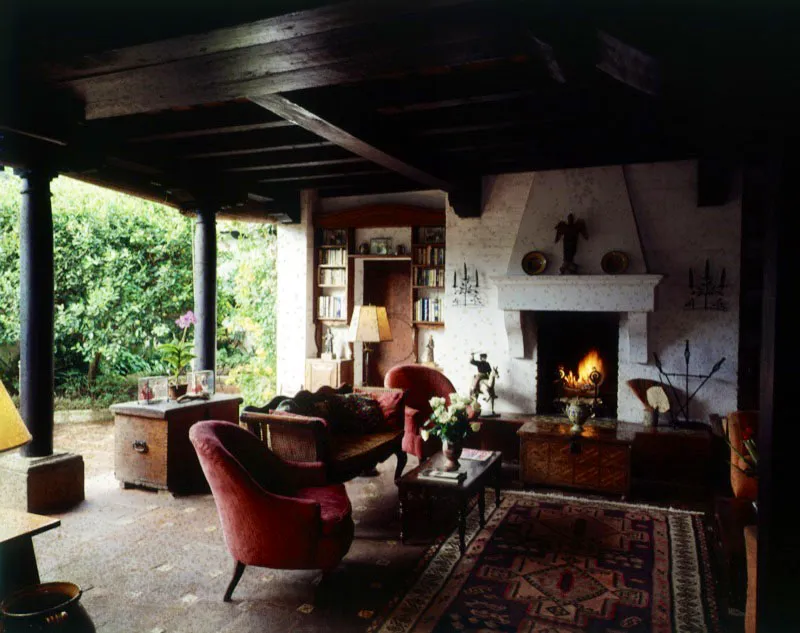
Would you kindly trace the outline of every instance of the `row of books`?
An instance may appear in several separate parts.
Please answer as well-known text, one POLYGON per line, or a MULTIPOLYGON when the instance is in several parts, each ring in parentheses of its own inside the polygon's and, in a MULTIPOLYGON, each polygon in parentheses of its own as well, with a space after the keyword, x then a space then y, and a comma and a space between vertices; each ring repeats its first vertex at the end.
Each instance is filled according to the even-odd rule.
POLYGON ((319 284, 324 285, 338 285, 342 286, 346 285, 346 269, 328 268, 320 268, 318 270, 319 284))
POLYGON ((418 265, 431 266, 443 266, 445 262, 445 248, 436 246, 423 246, 414 248, 414 263, 418 265))
POLYGON ((444 320, 443 315, 443 303, 442 298, 438 297, 434 298, 429 298, 425 297, 419 299, 414 302, 414 321, 435 322, 441 322, 444 320))
POLYGON ((445 273, 444 269, 425 269, 419 268, 415 270, 414 285, 418 286, 435 287, 444 287, 445 278, 444 273, 445 273))
POLYGON ((347 262, 347 251, 346 247, 341 249, 321 249, 319 252, 319 265, 332 265, 345 266, 347 262))
POLYGON ((318 300, 318 318, 329 319, 345 319, 345 304, 344 297, 338 296, 320 296, 318 300))

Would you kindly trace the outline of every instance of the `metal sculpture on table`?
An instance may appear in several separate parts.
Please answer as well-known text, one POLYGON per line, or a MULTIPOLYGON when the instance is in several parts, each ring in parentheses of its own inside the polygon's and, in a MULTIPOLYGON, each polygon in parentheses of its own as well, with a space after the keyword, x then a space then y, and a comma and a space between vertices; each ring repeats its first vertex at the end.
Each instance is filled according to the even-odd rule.
POLYGON ((472 384, 470 390, 470 395, 478 401, 483 400, 489 403, 491 413, 482 413, 481 417, 496 417, 500 414, 496 414, 494 410, 494 402, 497 397, 495 389, 496 380, 499 376, 499 372, 497 367, 492 367, 487 360, 487 354, 483 353, 479 353, 479 359, 475 359, 475 352, 472 352, 470 363, 476 366, 477 371, 473 378, 472 384))
MULTIPOLYGON (((705 375, 697 374, 691 374, 689 368, 691 356, 689 341, 687 338, 685 345, 684 356, 686 368, 684 373, 675 373, 665 372, 658 354, 653 354, 655 363, 658 370, 665 379, 672 392, 679 409, 678 414, 683 416, 683 421, 684 425, 688 426, 690 421, 689 416, 689 410, 691 402, 699 391, 714 374, 718 372, 727 357, 722 357, 712 368, 709 373, 705 375), (685 392, 682 398, 679 390, 672 382, 670 377, 678 377, 680 376, 684 377, 685 392), (701 380, 700 384, 690 393, 690 388, 689 384, 690 378, 701 380)), ((671 410, 671 426, 675 427, 680 425, 675 412, 671 410)))
POLYGON ((684 307, 687 309, 697 309, 727 311, 727 305, 723 298, 726 285, 726 268, 722 269, 718 283, 715 282, 711 274, 709 260, 705 261, 704 273, 697 284, 695 284, 693 269, 689 267, 689 289, 690 295, 684 307))
POLYGON ((581 219, 575 219, 574 215, 570 213, 566 222, 560 221, 556 226, 556 243, 563 239, 563 252, 564 260, 560 268, 561 274, 577 274, 578 270, 578 265, 573 261, 577 251, 578 238, 582 235, 588 241, 588 233, 585 221, 581 219))

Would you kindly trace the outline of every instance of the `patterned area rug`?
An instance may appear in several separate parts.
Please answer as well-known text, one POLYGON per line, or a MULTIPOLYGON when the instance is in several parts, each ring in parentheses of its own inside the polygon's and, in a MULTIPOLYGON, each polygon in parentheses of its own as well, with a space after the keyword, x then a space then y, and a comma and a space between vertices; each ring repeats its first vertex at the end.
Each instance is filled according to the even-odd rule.
POLYGON ((488 519, 485 529, 479 530, 475 511, 468 525, 471 542, 464 557, 459 557, 456 534, 443 541, 414 586, 397 604, 378 630, 382 633, 469 631, 511 631, 527 633, 708 633, 720 631, 703 522, 699 514, 629 504, 575 499, 560 496, 504 491, 501 506, 488 519))

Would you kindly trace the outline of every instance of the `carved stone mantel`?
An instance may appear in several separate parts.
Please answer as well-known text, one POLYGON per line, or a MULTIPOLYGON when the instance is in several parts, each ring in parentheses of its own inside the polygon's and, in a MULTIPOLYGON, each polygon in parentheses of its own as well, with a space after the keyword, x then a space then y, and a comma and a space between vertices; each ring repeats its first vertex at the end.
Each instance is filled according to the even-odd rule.
POLYGON ((647 314, 655 309, 655 288, 662 279, 662 275, 549 275, 540 277, 520 276, 502 276, 489 279, 497 286, 498 307, 505 312, 504 317, 510 355, 514 358, 524 358, 522 312, 529 311, 567 311, 620 312, 620 360, 637 363, 646 363, 648 359, 648 329, 647 314))

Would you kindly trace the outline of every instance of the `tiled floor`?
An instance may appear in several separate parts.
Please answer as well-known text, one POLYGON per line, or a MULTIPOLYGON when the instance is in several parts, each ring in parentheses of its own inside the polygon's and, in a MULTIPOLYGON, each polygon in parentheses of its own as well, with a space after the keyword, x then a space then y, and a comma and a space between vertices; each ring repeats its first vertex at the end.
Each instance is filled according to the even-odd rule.
POLYGON ((356 520, 356 539, 346 559, 323 584, 319 571, 278 571, 248 567, 229 604, 221 600, 232 570, 232 561, 225 547, 212 497, 206 494, 175 498, 166 493, 120 489, 113 475, 113 424, 57 424, 55 438, 56 449, 82 453, 86 463, 86 501, 62 517, 61 527, 33 538, 42 581, 69 580, 84 588, 82 601, 100 632, 207 632, 242 633, 252 631, 364 631, 407 580, 426 548, 425 543, 401 545, 398 541, 397 494, 392 478, 394 459, 380 465, 378 477, 361 477, 347 484, 356 520))

